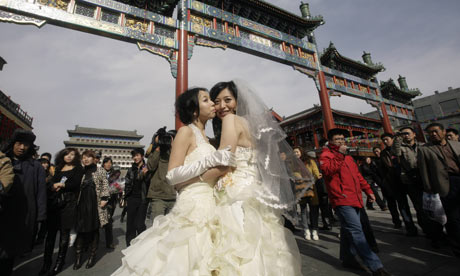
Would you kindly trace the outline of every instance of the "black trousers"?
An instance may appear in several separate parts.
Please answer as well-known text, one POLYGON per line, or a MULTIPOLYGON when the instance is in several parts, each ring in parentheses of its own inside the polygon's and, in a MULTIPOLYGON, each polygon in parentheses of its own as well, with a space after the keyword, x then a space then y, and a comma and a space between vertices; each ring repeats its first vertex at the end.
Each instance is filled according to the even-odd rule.
POLYGON ((62 229, 60 226, 59 220, 54 217, 49 217, 47 225, 47 234, 45 243, 44 258, 44 264, 48 266, 51 265, 53 252, 56 238, 58 230, 60 232, 58 257, 64 259, 61 261, 65 261, 66 254, 68 246, 69 246, 70 234, 71 229, 62 229))
POLYGON ((107 205, 106 204, 109 217, 109 221, 104 227, 105 233, 105 237, 106 245, 107 247, 113 244, 113 218, 112 218, 118 202, 118 194, 112 194, 109 199, 107 205))
POLYGON ((447 217, 447 222, 445 226, 447 232, 448 238, 453 248, 454 253, 460 258, 460 176, 450 176, 449 178, 450 186, 448 195, 444 197, 440 197, 447 217))
POLYGON ((386 186, 382 185, 381 188, 382 193, 387 202, 387 206, 389 210, 392 217, 392 221, 394 225, 401 225, 400 215, 398 209, 398 207, 396 199, 390 191, 386 186))
POLYGON ((15 260, 14 256, 10 256, 6 251, 1 248, 0 249, 0 275, 5 276, 9 276, 13 273, 12 272, 14 265, 14 260, 15 260))
POLYGON ((127 200, 127 216, 126 239, 126 245, 129 246, 132 239, 133 239, 138 235, 143 232, 146 228, 145 222, 148 206, 148 201, 143 200, 139 197, 129 197, 127 200))
MULTIPOLYGON (((384 195, 387 200, 388 207, 392 216, 393 222, 396 225, 400 225, 401 221, 398 215, 400 214, 402 218, 407 232, 411 232, 417 230, 412 218, 412 216, 408 202, 407 193, 407 187, 399 181, 399 179, 395 180, 390 185, 391 193, 387 192, 386 196, 384 191, 384 195), (398 209, 399 210, 399 214, 397 213, 398 209), (395 208, 397 205, 397 209, 395 208)), ((386 182, 385 185, 389 185, 386 182)), ((382 193, 384 190, 382 188, 382 193)))

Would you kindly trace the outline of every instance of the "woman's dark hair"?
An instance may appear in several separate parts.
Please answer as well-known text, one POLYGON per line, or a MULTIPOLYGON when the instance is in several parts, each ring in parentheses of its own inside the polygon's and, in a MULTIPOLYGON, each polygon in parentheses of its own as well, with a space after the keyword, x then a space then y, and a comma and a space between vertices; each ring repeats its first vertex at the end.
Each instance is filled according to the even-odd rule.
POLYGON ((294 148, 293 146, 293 152, 296 149, 298 149, 300 152, 301 153, 300 160, 305 163, 306 162, 308 157, 303 149, 299 146, 295 146, 294 148))
POLYGON ((49 152, 45 152, 46 153, 42 153, 40 156, 41 158, 45 156, 49 158, 47 159, 51 161, 52 157, 52 156, 49 152))
POLYGON ((85 150, 84 152, 83 150, 82 156, 92 157, 94 160, 96 157, 96 153, 92 150, 85 150))
POLYGON ((113 165, 113 163, 112 158, 110 157, 105 157, 103 160, 102 165, 103 165, 108 162, 110 161, 113 165))
POLYGON ((51 164, 49 160, 45 158, 41 158, 37 160, 42 164, 46 163, 46 165, 47 163, 49 167, 51 164))
POLYGON ((197 87, 193 88, 187 90, 178 97, 175 104, 175 108, 181 122, 187 125, 191 123, 198 117, 200 113, 199 106, 199 101, 198 97, 199 91, 204 91, 209 92, 206 88, 197 87))
POLYGON ((66 164, 64 160, 64 157, 69 154, 69 153, 74 152, 75 156, 70 165, 75 166, 79 166, 81 163, 81 158, 79 153, 77 149, 73 148, 65 148, 60 151, 57 154, 55 158, 56 170, 61 170, 64 166, 66 164))
MULTIPOLYGON (((235 99, 237 102, 238 98, 238 91, 236 85, 233 81, 229 81, 227 82, 220 82, 214 85, 210 91, 210 95, 212 102, 213 100, 214 102, 217 97, 224 89, 228 89, 235 99)), ((222 127, 222 123, 221 119, 216 116, 212 121, 213 130, 215 135, 216 143, 220 143, 221 133, 222 127)))

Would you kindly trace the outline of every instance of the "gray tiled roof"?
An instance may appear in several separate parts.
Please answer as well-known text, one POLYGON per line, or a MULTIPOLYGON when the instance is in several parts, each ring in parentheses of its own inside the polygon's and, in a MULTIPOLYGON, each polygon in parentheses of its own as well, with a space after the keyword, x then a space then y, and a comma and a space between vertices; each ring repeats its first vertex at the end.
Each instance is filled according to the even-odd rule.
POLYGON ((143 135, 138 135, 136 130, 132 131, 120 130, 111 129, 93 128, 85 127, 81 127, 77 125, 74 130, 68 130, 66 131, 70 134, 68 135, 75 134, 96 135, 103 136, 124 137, 136 138, 140 139, 143 138, 143 135))

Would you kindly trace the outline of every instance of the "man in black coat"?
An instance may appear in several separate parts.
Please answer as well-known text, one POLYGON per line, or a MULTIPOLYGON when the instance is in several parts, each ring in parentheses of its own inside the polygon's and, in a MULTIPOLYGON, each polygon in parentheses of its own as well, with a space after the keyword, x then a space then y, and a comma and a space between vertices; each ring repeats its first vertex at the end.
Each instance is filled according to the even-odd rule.
POLYGON ((36 147, 34 143, 36 137, 32 132, 21 129, 16 129, 9 144, 4 147, 3 152, 11 159, 14 173, 14 180, 8 193, 3 199, 3 211, 0 215, 0 275, 11 275, 15 257, 32 250, 37 223, 46 220, 46 205, 47 201, 46 192, 45 172, 41 164, 32 158, 36 153, 36 147))
POLYGON ((144 149, 134 149, 131 153, 133 161, 132 167, 128 169, 125 179, 125 199, 127 203, 127 216, 126 239, 126 245, 129 246, 132 239, 141 233, 146 229, 145 221, 148 207, 147 193, 149 188, 151 175, 144 160, 144 149))

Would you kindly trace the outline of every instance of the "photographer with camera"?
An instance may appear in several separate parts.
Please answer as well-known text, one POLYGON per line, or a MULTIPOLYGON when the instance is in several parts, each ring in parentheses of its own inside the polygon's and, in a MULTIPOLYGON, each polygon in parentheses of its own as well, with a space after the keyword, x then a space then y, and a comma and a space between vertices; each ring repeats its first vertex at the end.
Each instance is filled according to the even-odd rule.
POLYGON ((159 215, 166 215, 174 206, 176 199, 176 192, 173 186, 168 184, 166 178, 172 142, 173 142, 176 132, 175 130, 166 131, 166 127, 158 129, 152 139, 152 142, 149 148, 151 151, 148 157, 147 164, 149 171, 153 172, 153 177, 151 178, 149 190, 147 196, 151 201, 151 216, 152 220, 159 215))

